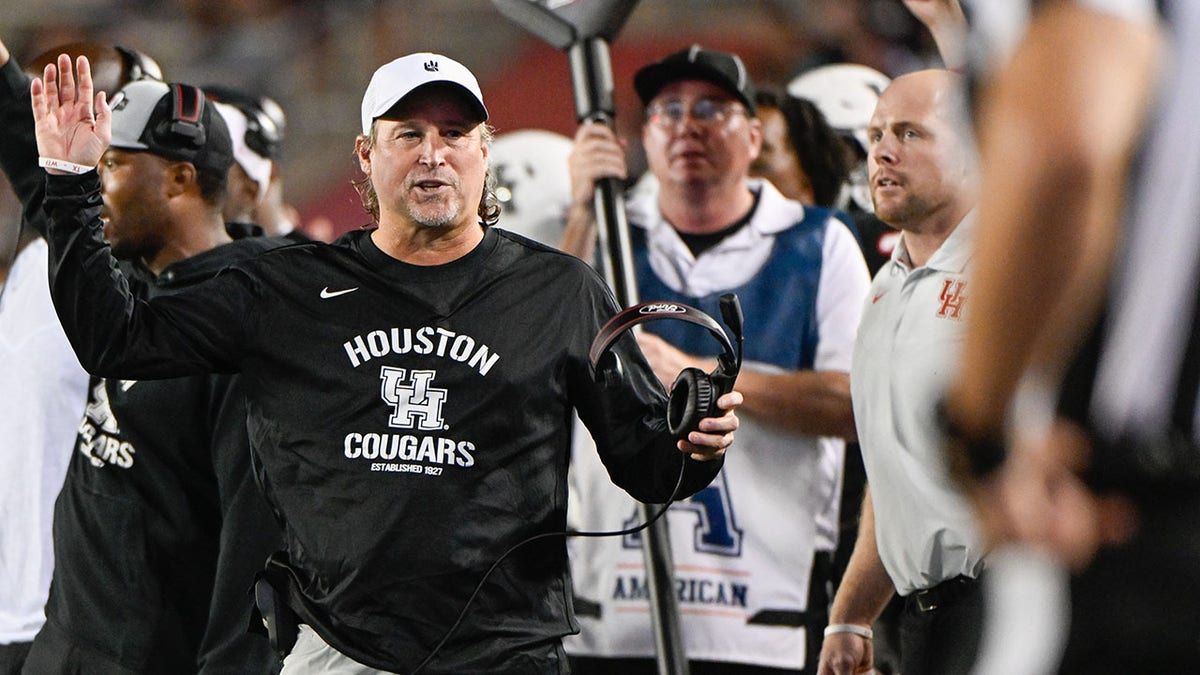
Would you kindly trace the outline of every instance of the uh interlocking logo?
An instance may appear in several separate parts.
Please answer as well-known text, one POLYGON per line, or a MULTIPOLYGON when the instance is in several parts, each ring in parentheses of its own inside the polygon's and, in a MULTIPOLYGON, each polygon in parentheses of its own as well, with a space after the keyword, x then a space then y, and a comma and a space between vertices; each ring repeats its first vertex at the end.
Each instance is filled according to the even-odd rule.
POLYGON ((447 397, 447 389, 431 386, 437 374, 435 370, 411 370, 383 365, 380 370, 381 396, 391 409, 387 422, 389 427, 411 433, 352 432, 344 438, 344 454, 347 459, 378 460, 369 462, 369 470, 375 472, 391 472, 440 476, 446 466, 469 467, 474 465, 475 445, 471 442, 429 432, 446 432, 449 428, 445 421, 443 410, 447 397))
POLYGON ((936 316, 943 318, 962 320, 962 311, 967 297, 965 293, 966 281, 953 279, 945 279, 939 296, 940 306, 936 316))
POLYGON ((437 372, 430 370, 409 370, 402 368, 383 366, 381 370, 381 394, 384 401, 393 406, 393 411, 388 421, 390 427, 404 429, 415 429, 425 431, 441 431, 445 426, 442 410, 446 398, 447 390, 430 386, 437 372))

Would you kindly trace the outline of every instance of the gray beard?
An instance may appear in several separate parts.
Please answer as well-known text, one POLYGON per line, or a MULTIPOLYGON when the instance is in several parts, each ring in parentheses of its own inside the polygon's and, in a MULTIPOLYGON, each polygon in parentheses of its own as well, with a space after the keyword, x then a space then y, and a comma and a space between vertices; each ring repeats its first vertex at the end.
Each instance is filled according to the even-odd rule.
POLYGON ((424 228, 432 229, 450 226, 455 222, 458 214, 456 208, 450 212, 444 212, 437 216, 432 218, 414 213, 409 213, 416 224, 424 228))

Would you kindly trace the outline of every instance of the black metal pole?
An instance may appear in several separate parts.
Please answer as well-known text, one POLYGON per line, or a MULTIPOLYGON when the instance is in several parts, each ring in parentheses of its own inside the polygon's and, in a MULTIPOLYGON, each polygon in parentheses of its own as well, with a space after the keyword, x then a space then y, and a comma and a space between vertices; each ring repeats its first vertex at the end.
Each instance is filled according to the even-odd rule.
MULTIPOLYGON (((614 113, 612 68, 608 45, 635 7, 638 0, 582 0, 561 4, 552 9, 537 0, 491 0, 501 13, 555 47, 567 51, 578 122, 593 121, 612 125, 614 113)), ((689 671, 684 650, 667 519, 659 519, 642 532, 642 547, 657 656, 658 675, 688 675, 689 671)), ((625 209, 623 187, 618 179, 604 179, 597 183, 594 199, 602 271, 621 307, 629 307, 639 302, 625 209)), ((649 506, 642 504, 638 511, 647 522, 653 515, 649 506)))
MULTIPOLYGON (((660 519, 642 532, 642 549, 651 609, 651 620, 655 639, 659 675, 689 675, 681 626, 667 519, 660 519)), ((617 178, 610 178, 598 182, 595 189, 594 202, 603 273, 621 307, 631 307, 639 301, 622 186, 617 178)), ((613 121, 613 81, 608 43, 601 38, 593 37, 574 42, 567 50, 570 66, 578 121, 603 122, 611 126, 613 121)), ((650 506, 641 503, 638 514, 644 521, 653 516, 650 506)))

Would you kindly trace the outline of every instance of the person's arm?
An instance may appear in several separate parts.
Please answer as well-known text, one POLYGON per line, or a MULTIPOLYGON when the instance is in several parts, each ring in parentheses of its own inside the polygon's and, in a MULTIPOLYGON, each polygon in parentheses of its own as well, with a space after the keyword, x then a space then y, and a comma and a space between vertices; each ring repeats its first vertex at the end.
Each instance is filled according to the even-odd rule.
MULTIPOLYGON (((1127 21, 1068 2, 1055 2, 1035 16, 1024 41, 997 79, 986 86, 980 102, 979 131, 984 185, 978 210, 978 235, 975 267, 962 363, 948 401, 948 415, 970 437, 998 439, 1003 436, 1004 417, 1020 376, 1030 367, 1053 383, 1099 310, 1115 244, 1126 173, 1155 84, 1160 37, 1154 24, 1127 21)), ((969 472, 963 451, 952 449, 951 460, 960 476, 969 472)))
MULTIPOLYGON (((856 437, 848 374, 854 341, 870 279, 861 251, 851 232, 840 220, 828 221, 815 306, 818 340, 814 369, 768 372, 747 367, 738 374, 737 387, 746 399, 740 411, 769 425, 795 433, 852 439, 856 437)), ((716 366, 716 359, 686 354, 656 335, 644 332, 638 335, 639 344, 661 382, 668 387, 685 367, 694 367, 710 373, 716 366)))
MULTIPOLYGON (((864 496, 857 539, 841 583, 832 603, 829 622, 831 626, 853 626, 869 629, 895 594, 895 588, 879 556, 875 535, 873 506, 868 486, 864 496)), ((870 672, 873 665, 873 646, 870 639, 853 632, 843 630, 838 632, 832 632, 824 638, 819 663, 819 675, 842 675, 870 672)))
POLYGON ((613 177, 624 179, 627 175, 624 150, 612 129, 600 123, 586 122, 580 126, 575 135, 574 142, 568 161, 572 196, 566 225, 558 248, 591 263, 594 255, 597 235, 597 225, 594 199, 596 182, 602 178, 613 177))
POLYGON ((965 65, 966 56, 964 47, 967 31, 967 23, 959 0, 904 0, 904 4, 909 10, 929 31, 933 38, 945 68, 953 70, 961 70, 965 65))
POLYGON ((211 403, 214 414, 211 452, 221 511, 221 528, 209 617, 197 656, 198 674, 203 675, 233 675, 243 673, 270 673, 278 661, 265 634, 248 632, 253 598, 250 592, 256 573, 263 569, 269 555, 283 548, 280 527, 254 479, 251 466, 251 453, 246 424, 246 409, 244 393, 235 376, 212 377, 214 384, 211 403))
MULTIPOLYGON (((849 376, 846 372, 809 370, 771 373, 743 368, 738 374, 737 387, 746 400, 740 411, 774 426, 798 433, 854 438, 854 423, 849 391, 849 376)), ((669 387, 683 369, 690 367, 709 372, 716 368, 717 359, 686 354, 660 337, 648 332, 641 332, 637 337, 640 347, 663 386, 669 387)))
POLYGON ((595 270, 578 263, 582 271, 578 288, 562 289, 582 313, 562 322, 565 340, 570 346, 567 367, 567 395, 595 442, 597 451, 613 483, 644 503, 665 503, 683 476, 674 497, 681 500, 708 485, 722 467, 725 450, 732 444, 739 421, 735 412, 744 397, 737 389, 717 399, 724 415, 701 419, 698 431, 691 431, 686 439, 676 440, 667 429, 667 396, 629 331, 618 337, 609 350, 620 362, 620 371, 609 376, 594 372, 588 350, 601 327, 618 312, 614 297, 595 270))
MULTIPOLYGON (((0 165, 22 205, 22 222, 40 235, 44 235, 46 226, 41 204, 44 192, 44 172, 37 164, 38 153, 34 131, 34 122, 30 104, 29 88, 31 79, 11 57, 4 43, 0 40, 0 165)), ((19 223, 5 223, 5 227, 19 225, 19 223)))

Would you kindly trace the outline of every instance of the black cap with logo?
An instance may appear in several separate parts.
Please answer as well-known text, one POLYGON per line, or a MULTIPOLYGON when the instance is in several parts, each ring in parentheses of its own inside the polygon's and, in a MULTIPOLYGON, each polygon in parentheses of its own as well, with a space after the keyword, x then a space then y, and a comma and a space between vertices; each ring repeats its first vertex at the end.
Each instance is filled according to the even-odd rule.
POLYGON ((691 79, 706 81, 722 88, 742 103, 752 115, 756 114, 755 87, 742 60, 735 54, 705 49, 696 44, 689 48, 671 54, 659 61, 641 68, 634 76, 634 87, 645 106, 667 85, 680 80, 691 79))

